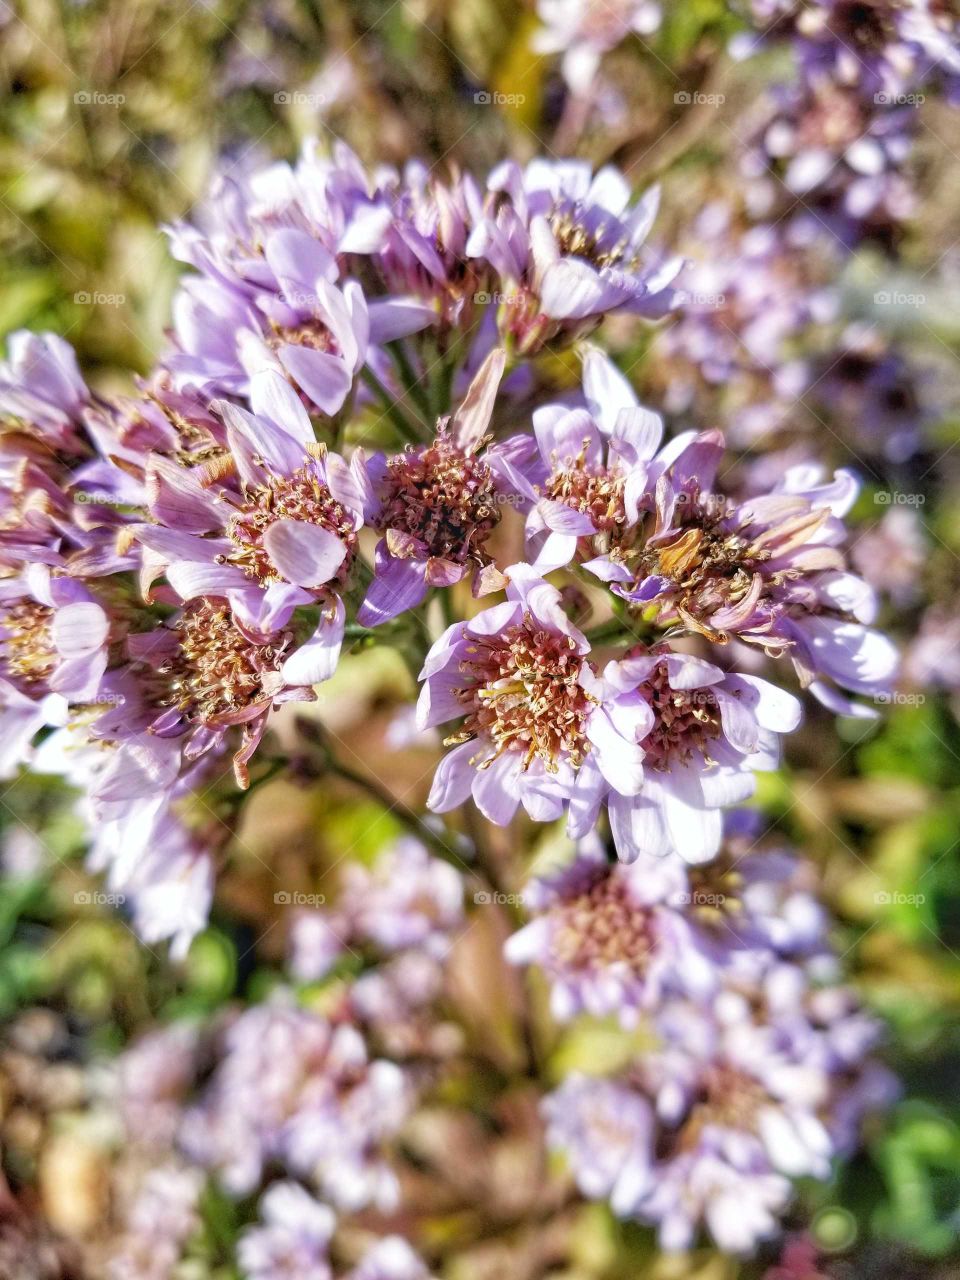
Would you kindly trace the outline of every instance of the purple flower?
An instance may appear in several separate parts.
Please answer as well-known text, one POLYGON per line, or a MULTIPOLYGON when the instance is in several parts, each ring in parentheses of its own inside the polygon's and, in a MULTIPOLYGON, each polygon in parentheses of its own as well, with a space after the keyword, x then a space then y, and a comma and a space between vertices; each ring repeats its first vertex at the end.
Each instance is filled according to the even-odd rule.
POLYGON ((106 1273, 108 1280, 168 1280, 183 1257, 188 1242, 201 1228, 200 1201, 204 1183, 203 1173, 174 1160, 148 1170, 123 1216, 123 1230, 111 1244, 106 1273))
POLYGON ((535 160, 522 170, 513 162, 505 162, 491 173, 487 185, 494 199, 468 239, 467 255, 487 260, 498 273, 500 290, 498 321, 501 331, 522 355, 531 355, 553 340, 570 341, 590 330, 606 313, 622 309, 651 319, 665 315, 677 298, 671 284, 683 264, 676 259, 655 265, 642 249, 657 212, 659 193, 653 188, 634 206, 628 183, 611 165, 593 175, 588 162, 535 160))
POLYGON ((519 491, 533 506, 527 517, 527 547, 533 564, 543 572, 569 564, 577 555, 584 560, 584 566, 604 580, 623 576, 616 556, 639 521, 643 504, 660 468, 652 461, 662 436, 662 423, 656 415, 640 407, 625 379, 602 353, 592 349, 584 360, 584 393, 589 409, 569 409, 560 405, 544 406, 533 413, 533 425, 541 460, 534 485, 526 475, 518 478, 519 491))
POLYGON ((292 970, 304 981, 318 981, 349 951, 370 949, 384 957, 413 948, 421 955, 442 959, 450 949, 452 935, 462 925, 464 884, 457 869, 435 857, 416 839, 404 836, 381 853, 372 869, 351 861, 344 865, 335 904, 327 910, 299 912, 292 931, 292 970))
MULTIPOLYGON (((754 986, 739 979, 705 1006, 679 1001, 665 1003, 650 1019, 657 1045, 612 1079, 571 1076, 544 1103, 550 1145, 565 1149, 581 1192, 593 1198, 608 1198, 615 1213, 658 1226, 661 1246, 670 1251, 691 1248, 702 1225, 724 1251, 744 1256, 780 1231, 779 1219, 792 1197, 791 1177, 811 1176, 825 1180, 849 1135, 842 1100, 848 1096, 850 1072, 866 1084, 873 1069, 861 1061, 876 1035, 875 1025, 834 997, 829 1024, 810 1007, 817 999, 801 969, 784 964, 767 971, 754 986), (849 1043, 849 1056, 842 1062, 828 1048, 833 1037, 849 1043)), ((880 1090, 870 1086, 861 1091, 861 1099, 880 1097, 880 1090)))
POLYGON ((826 229, 841 248, 851 250, 866 238, 888 248, 898 239, 901 225, 915 213, 915 194, 901 171, 912 147, 917 121, 913 105, 877 108, 864 102, 856 90, 820 80, 814 84, 779 86, 771 93, 742 166, 746 179, 758 182, 758 198, 765 182, 765 215, 774 221, 789 214, 793 223, 815 235, 826 229))
MULTIPOLYGON (((205 596, 192 598, 178 612, 154 630, 130 635, 127 644, 131 660, 128 704, 123 707, 130 720, 118 715, 109 718, 121 724, 121 741, 132 738, 132 753, 139 758, 138 736, 143 730, 156 739, 181 739, 183 761, 194 761, 210 751, 218 752, 233 729, 241 729, 241 741, 232 758, 238 786, 248 785, 248 764, 262 737, 271 708, 291 699, 304 700, 314 697, 310 688, 289 683, 283 671, 291 638, 290 632, 253 632, 221 597, 205 596)), ((106 737, 106 717, 96 724, 94 733, 106 737)))
POLYGON ((448 628, 430 650, 421 673, 422 686, 417 719, 422 728, 464 717, 461 729, 447 742, 456 746, 439 765, 427 805, 439 813, 454 808, 471 795, 486 818, 501 825, 510 821, 520 802, 534 820, 552 821, 586 781, 592 796, 610 788, 625 796, 636 793, 642 782, 642 752, 636 743, 651 724, 647 704, 599 681, 586 658, 590 644, 562 612, 559 592, 525 564, 508 569, 507 601, 448 628))
POLYGON ((347 1274, 344 1280, 431 1280, 427 1267, 403 1237, 392 1235, 381 1239, 369 1249, 356 1267, 347 1274))
POLYGON ((153 828, 152 837, 143 855, 125 876, 114 869, 109 882, 111 886, 122 890, 121 896, 130 909, 134 928, 146 945, 169 939, 171 960, 185 959, 193 940, 207 925, 214 892, 214 862, 210 855, 171 814, 165 813, 153 828))
POLYGON ((266 1164, 277 1161, 292 1173, 313 1179, 324 1198, 343 1211, 354 1211, 371 1204, 387 1212, 396 1201, 396 1179, 382 1157, 382 1148, 404 1121, 413 1099, 403 1071, 390 1061, 369 1059, 362 1037, 350 1024, 334 1026, 321 1017, 284 1001, 282 995, 267 1005, 251 1007, 240 1016, 227 1033, 224 1055, 201 1101, 184 1118, 179 1141, 201 1164, 217 1170, 231 1194, 249 1194, 260 1182, 266 1164))
POLYGON ((355 256, 368 274, 372 268, 380 278, 386 297, 416 299, 420 309, 428 308, 435 328, 442 332, 471 330, 477 303, 493 284, 489 264, 467 257, 467 241, 482 211, 482 195, 474 178, 468 174, 453 175, 447 182, 437 178, 434 170, 415 160, 405 165, 402 174, 380 170, 367 217, 373 226, 377 217, 383 217, 383 235, 370 253, 355 256))
POLYGON ((503 584, 484 545, 501 520, 503 504, 518 499, 515 488, 532 453, 532 443, 523 437, 491 446, 486 432, 505 361, 504 351, 496 350, 485 360, 450 425, 441 419, 436 437, 429 445, 413 446, 386 461, 381 455, 370 461, 371 480, 379 500, 369 521, 384 535, 377 547, 375 576, 357 616, 362 625, 376 626, 420 604, 430 587, 449 587, 472 573, 475 595, 503 584))
POLYGON ((562 53, 562 74, 573 94, 586 95, 592 87, 603 56, 632 34, 650 35, 658 29, 662 16, 659 4, 652 0, 565 0, 538 0, 537 13, 544 26, 535 32, 532 43, 535 51, 541 53, 562 53))
POLYGON ((335 1216, 328 1206, 321 1204, 296 1182, 284 1181, 272 1184, 259 1203, 260 1222, 242 1233, 237 1244, 237 1260, 248 1280, 333 1280, 327 1250, 335 1225, 335 1216))
POLYGON ((572 861, 555 871, 543 872, 525 886, 522 902, 534 919, 509 939, 504 950, 511 963, 539 965, 549 978, 552 1014, 562 1021, 584 1012, 596 1017, 615 1016, 628 1029, 674 994, 705 1001, 723 981, 755 981, 776 956, 809 956, 823 951, 826 922, 796 859, 784 850, 761 847, 750 814, 736 811, 727 815, 723 848, 713 861, 692 867, 676 856, 641 855, 629 865, 610 861, 595 835, 582 840, 572 861))
POLYGON ((648 652, 639 651, 620 662, 608 664, 603 677, 608 696, 631 706, 635 723, 643 726, 637 737, 643 760, 643 783, 633 795, 600 785, 583 784, 571 804, 567 830, 576 839, 593 829, 599 804, 605 799, 618 856, 628 863, 640 856, 673 853, 694 864, 712 859, 721 845, 723 807, 742 802, 755 791, 754 772, 775 769, 779 761, 779 735, 793 730, 800 721, 801 705, 791 694, 755 676, 725 673, 705 660, 661 648, 648 652))
POLYGON ((4 434, 15 430, 40 440, 60 452, 82 456, 87 447, 78 427, 90 394, 79 371, 74 351, 63 339, 51 333, 36 334, 20 329, 8 337, 8 359, 0 363, 0 411, 5 421, 4 434))
POLYGON ((197 1058, 201 1038, 199 1023, 182 1020, 149 1032, 124 1051, 119 1060, 117 1072, 117 1094, 120 1111, 130 1138, 156 1150, 173 1143, 180 1122, 181 1109, 194 1080, 198 1065, 197 1058))
POLYGON ((644 1011, 659 1004, 667 990, 706 997, 716 986, 716 969, 679 904, 669 904, 686 893, 686 879, 682 863, 671 859, 639 859, 630 866, 609 863, 602 851, 588 845, 561 872, 534 881, 524 889, 523 902, 534 914, 534 920, 509 938, 504 953, 513 964, 535 963, 544 969, 550 981, 551 1011, 562 1022, 582 1012, 596 1017, 617 1016, 624 1026, 635 1025, 644 1011))
POLYGON ((796 421, 799 398, 815 379, 801 343, 837 313, 838 297, 824 282, 830 259, 824 264, 822 237, 815 258, 807 238, 797 233, 791 223, 750 223, 738 202, 722 198, 711 201, 697 217, 683 247, 688 260, 682 279, 684 291, 674 322, 657 334, 652 372, 665 409, 707 423, 723 420, 728 437, 737 444, 761 444, 772 434, 786 429, 796 421))
POLYGON ((281 177, 281 169, 265 170, 248 190, 231 182, 221 184, 202 230, 180 226, 172 234, 173 253, 195 266, 201 274, 186 278, 174 303, 174 349, 165 362, 178 387, 194 386, 209 396, 249 394, 253 377, 267 368, 289 377, 311 406, 325 414, 337 414, 351 393, 355 377, 376 344, 404 336, 429 324, 434 315, 428 308, 392 298, 369 303, 358 281, 341 282, 338 255, 358 247, 367 252, 382 239, 383 221, 373 236, 352 201, 329 197, 338 180, 335 166, 324 175, 327 191, 316 190, 318 175, 308 162, 298 172, 284 167, 279 187, 286 209, 280 226, 257 189, 281 177))
POLYGON ((45 564, 33 563, 21 575, 0 581, 0 720, 4 746, 0 756, 0 776, 10 777, 29 754, 32 741, 41 728, 65 723, 68 707, 96 702, 106 664, 111 620, 104 609, 78 580, 52 573, 45 564))
POLYGON ((346 615, 337 591, 349 576, 364 511, 373 502, 360 454, 352 465, 316 444, 307 414, 288 384, 274 374, 265 372, 253 380, 252 413, 225 403, 221 405, 230 453, 218 453, 209 463, 210 472, 180 466, 157 454, 147 464, 146 486, 155 525, 137 524, 132 533, 146 550, 144 573, 154 577, 161 572, 185 601, 227 600, 239 626, 252 634, 268 636, 283 630, 299 605, 320 605, 314 635, 283 658, 283 678, 289 685, 306 686, 326 680, 336 668, 346 615), (236 470, 237 484, 216 483, 236 470))
POLYGON ((881 3, 859 6, 847 0, 817 0, 792 13, 777 29, 778 36, 789 33, 802 77, 812 83, 826 81, 855 87, 865 100, 881 107, 903 100, 937 73, 954 77, 960 74, 960 53, 956 18, 948 9, 920 0, 899 6, 881 3))
POLYGON ((590 1199, 609 1199, 616 1213, 625 1213, 648 1191, 653 1173, 654 1115, 648 1100, 627 1083, 572 1073, 543 1103, 549 1145, 566 1151, 580 1192, 590 1199))
POLYGON ((615 585, 614 590, 632 603, 655 610, 659 626, 680 626, 722 644, 734 637, 763 648, 770 656, 789 654, 803 683, 831 709, 863 714, 834 687, 873 697, 888 690, 897 665, 896 649, 882 634, 867 626, 876 613, 875 595, 863 580, 848 572, 841 548, 847 534, 841 519, 856 498, 859 485, 849 472, 837 471, 832 482, 822 483, 819 467, 791 467, 770 492, 735 503, 711 491, 712 473, 689 463, 696 446, 684 452, 657 485, 653 526, 620 558, 635 576, 632 586, 615 585))

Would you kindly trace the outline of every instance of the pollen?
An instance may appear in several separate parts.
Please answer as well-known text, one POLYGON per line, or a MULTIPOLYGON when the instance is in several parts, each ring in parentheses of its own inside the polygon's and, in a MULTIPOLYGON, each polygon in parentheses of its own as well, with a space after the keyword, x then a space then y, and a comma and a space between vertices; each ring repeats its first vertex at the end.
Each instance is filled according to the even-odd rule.
POLYGON ((205 598, 186 605, 177 627, 179 645, 175 655, 157 670, 164 682, 165 692, 159 699, 161 705, 175 706, 192 722, 210 723, 269 700, 271 695, 265 686, 267 679, 278 672, 283 660, 285 646, 254 642, 237 627, 226 602, 205 598))
POLYGON ((48 679, 56 667, 56 651, 49 632, 54 610, 32 599, 24 599, 6 607, 3 618, 3 663, 11 680, 21 688, 34 686, 48 679))
POLYGON ((544 489, 544 496, 551 500, 560 502, 589 516, 600 533, 615 534, 623 529, 626 523, 626 512, 624 502, 625 476, 619 468, 589 467, 586 461, 588 443, 585 442, 579 453, 558 467, 554 459, 555 468, 544 489))
POLYGON ((570 637, 536 628, 529 617, 497 637, 477 639, 460 668, 469 682, 458 692, 467 715, 461 731, 448 741, 461 743, 475 738, 493 747, 492 754, 477 753, 476 764, 485 769, 505 751, 520 752, 524 771, 539 757, 550 772, 556 772, 564 760, 577 768, 590 748, 583 726, 593 704, 579 682, 583 661, 570 637))
POLYGON ((656 723, 643 741, 644 765, 662 771, 667 770, 673 761, 688 762, 696 751, 709 761, 709 743, 721 735, 721 722, 719 706, 713 693, 707 688, 676 690, 670 687, 666 666, 660 663, 638 690, 649 701, 656 723))
POLYGON ((597 268, 615 268, 626 271, 637 270, 640 264, 628 238, 622 234, 622 229, 616 225, 612 228, 602 221, 598 225, 592 226, 586 209, 580 202, 564 201, 557 204, 549 217, 549 223, 561 255, 583 258, 597 268))
POLYGON ((286 344, 300 346, 334 355, 341 354, 338 345, 330 329, 320 320, 311 318, 297 325, 287 326, 274 325, 267 339, 268 343, 275 349, 286 344))
POLYGON ((558 960, 572 968, 581 969, 625 965, 638 974, 643 972, 654 944, 651 912, 633 900, 623 879, 603 865, 593 870, 591 884, 583 892, 558 904, 550 911, 553 919, 552 944, 558 960))
POLYGON ((445 428, 441 427, 431 445, 408 448, 389 463, 386 487, 377 524, 380 531, 393 530, 413 537, 426 546, 426 554, 464 565, 471 561, 483 567, 491 561, 483 545, 501 520, 501 507, 491 468, 474 453, 469 453, 453 442, 445 428))
POLYGON ((308 462, 290 477, 271 476, 264 484, 244 486, 241 504, 229 519, 227 533, 236 550, 220 558, 220 562, 236 565, 249 577, 261 585, 284 581, 263 546, 263 534, 279 519, 289 519, 318 525, 342 539, 349 551, 337 577, 342 581, 348 574, 357 540, 357 533, 353 517, 333 496, 308 462))

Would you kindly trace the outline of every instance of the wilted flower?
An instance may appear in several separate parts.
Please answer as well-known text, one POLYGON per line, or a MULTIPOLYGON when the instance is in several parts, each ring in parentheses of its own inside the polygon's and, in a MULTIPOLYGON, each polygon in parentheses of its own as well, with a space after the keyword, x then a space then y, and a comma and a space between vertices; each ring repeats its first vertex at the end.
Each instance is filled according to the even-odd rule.
POLYGON ((855 501, 859 484, 849 472, 839 470, 832 481, 822 482, 819 467, 802 466, 789 469, 771 492, 735 503, 711 490, 711 473, 689 464, 685 453, 657 485, 654 525, 623 558, 636 577, 632 586, 613 588, 634 604, 655 610, 660 626, 680 625, 719 644, 735 637, 763 648, 770 656, 789 654, 804 684, 832 709, 853 711, 856 705, 836 691, 835 686, 869 696, 887 691, 896 668, 897 652, 884 636, 866 625, 876 617, 876 599, 866 582, 847 571, 842 548, 847 534, 841 519, 855 501))
MULTIPOLYGON (((516 499, 515 480, 533 449, 528 439, 492 445, 486 433, 505 361, 504 352, 497 350, 484 361, 452 422, 441 420, 435 439, 428 445, 408 446, 404 452, 387 459, 380 456, 370 461, 371 480, 378 499, 369 521, 384 535, 377 548, 375 575, 357 617, 363 625, 376 626, 421 603, 430 587, 449 587, 472 573, 475 595, 484 586, 493 562, 484 545, 501 520, 503 504, 516 499)), ((502 579, 495 571, 486 589, 500 585, 502 579)))

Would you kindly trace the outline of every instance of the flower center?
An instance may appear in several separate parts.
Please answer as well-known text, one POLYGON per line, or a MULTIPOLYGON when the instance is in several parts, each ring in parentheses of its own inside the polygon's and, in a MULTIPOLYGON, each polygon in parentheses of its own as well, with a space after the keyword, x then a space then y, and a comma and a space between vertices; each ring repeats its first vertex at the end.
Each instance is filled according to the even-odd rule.
POLYGON ((626 271, 636 270, 640 264, 637 255, 630 252, 630 241, 616 222, 611 226, 605 221, 606 215, 603 210, 592 211, 581 202, 560 198, 549 216, 549 222, 560 253, 565 256, 573 256, 584 259, 599 269, 612 267, 626 271))
POLYGON ((755 1133, 758 1113, 771 1102, 768 1092, 758 1081, 738 1069, 721 1062, 708 1067, 703 1074, 700 1094, 678 1136, 678 1145, 688 1148, 695 1145, 704 1127, 715 1126, 748 1133, 755 1133))
POLYGON ((643 740, 644 765, 665 772, 676 759, 686 764, 695 752, 700 752, 709 761, 708 748, 710 741, 720 736, 721 728, 720 712, 715 696, 708 688, 677 690, 670 687, 666 667, 661 663, 638 689, 651 705, 655 719, 654 727, 643 740))
POLYGON ((769 552, 751 548, 745 537, 709 523, 703 525, 687 525, 668 540, 647 546, 636 563, 639 580, 649 576, 661 576, 671 581, 670 601, 665 608, 680 610, 701 621, 718 610, 739 603, 750 591, 756 566, 769 557, 769 552))
POLYGON ((215 599, 205 598, 188 603, 177 625, 179 644, 176 654, 157 669, 166 679, 166 689, 160 699, 161 705, 175 706, 191 721, 210 722, 268 700, 271 695, 265 688, 265 679, 278 672, 283 659, 285 645, 256 644, 239 630, 226 603, 215 599))
POLYGON ((610 533, 621 530, 627 520, 624 499, 625 477, 618 467, 609 470, 603 467, 589 468, 586 463, 586 441, 579 453, 562 467, 556 467, 547 482, 544 492, 548 499, 560 502, 589 516, 599 532, 610 533))
POLYGON ((242 506, 230 517, 227 533, 237 550, 217 559, 239 566, 248 577, 263 585, 284 580, 263 546, 263 534, 278 519, 289 519, 318 525, 341 538, 349 548, 338 577, 344 579, 349 569, 357 536, 353 518, 314 473, 308 463, 289 477, 270 476, 262 485, 244 486, 242 506))
POLYGON ((11 679, 20 687, 31 687, 48 679, 56 667, 56 652, 49 632, 54 610, 32 599, 23 599, 12 604, 5 609, 3 620, 3 663, 11 679))
POLYGON ((409 448, 390 461, 384 496, 377 526, 381 531, 391 530, 412 536, 424 544, 429 555, 462 564, 472 560, 482 565, 490 562, 482 547, 502 517, 491 469, 473 453, 469 454, 452 442, 446 432, 441 430, 431 445, 409 448))
POLYGON ((594 883, 583 892, 558 904, 552 911, 555 924, 552 936, 553 949, 561 962, 574 968, 583 969, 624 964, 637 973, 643 971, 653 944, 650 912, 632 900, 625 882, 607 867, 593 869, 594 883))
POLYGON ((729 917, 739 917, 743 909, 741 894, 743 887, 743 876, 736 868, 736 862, 722 852, 712 863, 687 866, 689 888, 689 913, 702 924, 709 927, 719 926, 729 917))
POLYGON ((493 745, 493 754, 475 759, 481 769, 487 767, 506 750, 522 753, 524 771, 539 756, 550 772, 556 772, 562 760, 578 767, 590 747, 583 726, 592 704, 579 682, 582 661, 572 638, 535 628, 528 616, 523 623, 511 627, 501 636, 476 639, 460 669, 473 681, 458 693, 467 717, 460 733, 447 741, 451 744, 479 738, 493 745))
POLYGON ((335 355, 340 355, 340 349, 330 329, 321 320, 310 318, 296 325, 289 326, 273 325, 266 341, 275 348, 285 344, 301 346, 335 355))

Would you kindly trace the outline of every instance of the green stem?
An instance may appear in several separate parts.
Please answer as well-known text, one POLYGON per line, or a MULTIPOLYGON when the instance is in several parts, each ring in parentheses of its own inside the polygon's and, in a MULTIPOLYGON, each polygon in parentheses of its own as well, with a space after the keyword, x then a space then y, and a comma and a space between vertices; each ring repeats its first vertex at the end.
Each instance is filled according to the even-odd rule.
POLYGON ((399 401, 394 397, 369 366, 365 365, 360 369, 360 376, 377 397, 385 413, 406 441, 413 441, 426 439, 422 423, 410 421, 404 412, 399 401))
POLYGON ((387 349, 393 359, 401 380, 409 397, 428 421, 433 416, 427 394, 420 384, 420 380, 412 365, 411 361, 402 341, 397 340, 387 344, 387 349))
POLYGON ((356 771, 333 756, 328 750, 326 764, 332 773, 364 792, 381 805, 386 812, 395 815, 408 830, 430 847, 434 853, 461 871, 466 869, 465 861, 445 841, 442 836, 428 826, 418 814, 401 800, 395 797, 374 778, 356 771))
POLYGON ((625 642, 633 638, 627 632, 621 619, 613 618, 586 633, 588 641, 593 645, 612 640, 621 640, 625 642))

